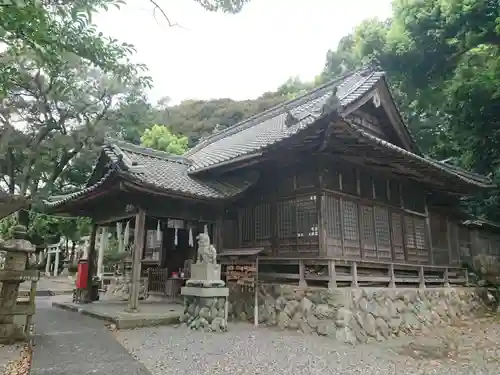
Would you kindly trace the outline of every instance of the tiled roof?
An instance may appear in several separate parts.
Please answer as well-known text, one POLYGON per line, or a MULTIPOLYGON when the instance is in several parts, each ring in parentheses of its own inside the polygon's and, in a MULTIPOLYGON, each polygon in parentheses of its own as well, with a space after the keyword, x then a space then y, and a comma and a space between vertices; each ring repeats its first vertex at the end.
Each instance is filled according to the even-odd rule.
POLYGON ((495 186, 490 178, 441 162, 435 160, 427 157, 422 157, 388 142, 368 133, 358 126, 348 122, 346 122, 353 130, 365 139, 381 146, 391 151, 404 156, 413 167, 423 170, 430 171, 438 171, 445 176, 451 176, 460 180, 465 183, 483 188, 490 188, 495 186))
POLYGON ((21 209, 27 208, 29 205, 29 200, 23 196, 13 195, 4 192, 0 190, 0 219, 9 215, 21 209))
POLYGON ((176 156, 121 141, 108 139, 103 148, 103 152, 109 159, 111 166, 99 180, 80 191, 63 196, 56 197, 51 201, 44 203, 49 207, 56 207, 64 203, 90 194, 106 183, 113 177, 118 176, 128 181, 140 184, 142 186, 202 199, 225 198, 231 197, 243 191, 256 182, 258 176, 251 174, 247 176, 235 178, 230 177, 220 178, 212 178, 208 181, 203 181, 196 177, 188 175, 188 169, 192 162, 181 156, 176 156))
POLYGON ((289 137, 310 125, 322 116, 322 107, 332 95, 335 89, 341 106, 347 106, 363 96, 384 76, 383 72, 364 69, 340 77, 302 96, 272 108, 224 130, 205 140, 187 152, 184 156, 193 162, 188 171, 195 172, 225 162, 257 153, 266 147, 289 137), (298 121, 294 126, 287 126, 286 121, 289 111, 298 121))
POLYGON ((203 181, 196 177, 188 175, 188 169, 192 165, 191 161, 181 156, 175 156, 162 152, 124 142, 116 141, 112 140, 105 147, 105 152, 109 155, 111 160, 121 158, 123 166, 122 167, 128 176, 134 179, 138 182, 147 184, 166 191, 175 192, 205 198, 224 198, 233 196, 243 191, 255 182, 254 176, 250 176, 246 179, 238 178, 239 179, 224 178, 220 179, 212 178, 208 181, 203 181))

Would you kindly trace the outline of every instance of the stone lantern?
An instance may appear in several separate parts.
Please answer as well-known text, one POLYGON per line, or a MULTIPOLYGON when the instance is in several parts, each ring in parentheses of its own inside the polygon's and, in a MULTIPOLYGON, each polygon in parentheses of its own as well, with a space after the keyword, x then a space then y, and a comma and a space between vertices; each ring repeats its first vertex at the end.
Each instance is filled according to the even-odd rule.
MULTIPOLYGON (((2 283, 0 294, 0 343, 9 343, 18 340, 25 339, 29 329, 28 323, 23 333, 22 328, 14 322, 14 315, 27 315, 29 318, 34 312, 34 296, 29 297, 33 302, 33 306, 29 306, 25 312, 21 312, 16 306, 20 283, 28 280, 37 281, 39 276, 39 271, 26 271, 26 266, 28 258, 35 250, 35 246, 25 239, 26 231, 25 226, 17 225, 14 231, 14 239, 8 240, 0 243, 0 253, 4 261, 0 266, 0 279, 2 283)), ((31 317, 27 321, 31 323, 31 317)))

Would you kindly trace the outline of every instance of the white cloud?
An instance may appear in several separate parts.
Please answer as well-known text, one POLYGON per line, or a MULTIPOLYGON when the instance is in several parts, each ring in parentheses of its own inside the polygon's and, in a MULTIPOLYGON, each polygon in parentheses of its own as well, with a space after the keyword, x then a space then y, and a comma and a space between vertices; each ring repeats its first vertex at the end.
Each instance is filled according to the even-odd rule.
POLYGON ((189 98, 205 99, 223 97, 230 97, 236 99, 254 98, 269 90, 274 90, 289 77, 297 75, 306 80, 310 80, 322 70, 327 50, 336 46, 339 40, 363 19, 370 17, 389 17, 391 0, 252 0, 238 15, 227 15, 207 12, 194 1, 180 0, 159 0, 170 19, 183 27, 168 27, 167 23, 159 13, 153 17, 151 4, 146 0, 129 0, 129 4, 121 10, 112 10, 95 18, 99 29, 108 35, 135 45, 138 51, 135 59, 146 64, 154 81, 154 88, 149 95, 153 101, 165 96, 170 96, 174 102, 189 98))

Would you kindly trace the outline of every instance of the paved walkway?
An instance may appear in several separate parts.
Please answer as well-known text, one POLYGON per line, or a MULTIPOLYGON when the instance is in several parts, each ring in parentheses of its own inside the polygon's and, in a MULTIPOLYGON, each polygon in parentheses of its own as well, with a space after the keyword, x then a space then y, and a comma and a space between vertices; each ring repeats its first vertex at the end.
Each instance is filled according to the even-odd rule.
POLYGON ((33 363, 31 375, 88 375, 92 374, 99 375, 150 375, 143 365, 137 361, 118 343, 110 332, 105 327, 103 322, 83 315, 79 315, 51 307, 51 298, 37 298, 37 312, 35 318, 35 328, 36 332, 33 363))

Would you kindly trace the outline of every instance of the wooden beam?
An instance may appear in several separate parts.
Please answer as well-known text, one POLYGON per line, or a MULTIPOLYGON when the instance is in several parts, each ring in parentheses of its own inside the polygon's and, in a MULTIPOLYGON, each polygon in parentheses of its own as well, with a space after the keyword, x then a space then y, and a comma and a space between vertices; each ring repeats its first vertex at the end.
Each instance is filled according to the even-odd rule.
POLYGON ((146 212, 144 209, 140 208, 136 216, 134 227, 134 246, 132 270, 132 285, 130 293, 127 311, 130 312, 137 312, 138 310, 139 289, 140 285, 141 267, 141 260, 144 247, 145 235, 145 228, 146 212))

